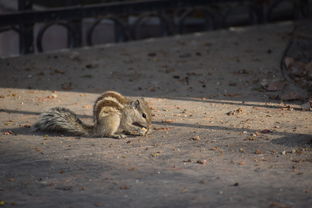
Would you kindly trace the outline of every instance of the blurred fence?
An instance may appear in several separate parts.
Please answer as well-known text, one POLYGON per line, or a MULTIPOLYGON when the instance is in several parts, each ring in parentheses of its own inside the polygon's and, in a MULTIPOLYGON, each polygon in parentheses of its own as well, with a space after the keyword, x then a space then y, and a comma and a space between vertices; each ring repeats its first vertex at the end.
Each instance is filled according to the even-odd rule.
POLYGON ((110 3, 96 3, 87 5, 81 4, 79 0, 73 0, 63 1, 64 5, 52 8, 48 7, 39 10, 34 8, 35 3, 30 0, 18 0, 16 10, 0 15, 0 34, 9 31, 13 31, 18 35, 19 43, 19 53, 24 54, 45 51, 44 44, 44 40, 47 41, 44 37, 51 27, 58 26, 66 29, 67 43, 67 48, 81 47, 86 45, 90 46, 95 44, 94 39, 106 38, 109 33, 111 37, 110 42, 117 42, 128 41, 152 37, 166 36, 193 32, 213 30, 234 26, 260 24, 277 21, 300 19, 311 17, 312 9, 312 0, 156 0, 134 1, 121 1, 110 3))

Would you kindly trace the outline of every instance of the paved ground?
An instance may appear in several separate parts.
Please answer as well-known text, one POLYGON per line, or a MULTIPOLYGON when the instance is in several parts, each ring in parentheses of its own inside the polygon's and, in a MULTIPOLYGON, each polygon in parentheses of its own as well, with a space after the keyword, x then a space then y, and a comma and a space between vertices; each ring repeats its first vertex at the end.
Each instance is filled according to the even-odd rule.
POLYGON ((261 88, 261 80, 281 79, 279 63, 293 27, 291 22, 273 25, 200 34, 104 46, 94 48, 4 59, 0 60, 1 87, 0 92, 0 206, 9 207, 215 207, 271 207, 275 208, 302 207, 312 207, 312 191, 311 112, 298 110, 300 103, 282 103, 274 99, 279 92, 267 92, 261 88), (91 110, 93 101, 103 91, 110 89, 117 90, 128 96, 144 96, 153 108, 154 120, 154 131, 148 136, 123 139, 73 137, 32 132, 29 127, 36 121, 39 113, 53 106, 65 106, 78 113, 84 121, 91 123, 91 110))

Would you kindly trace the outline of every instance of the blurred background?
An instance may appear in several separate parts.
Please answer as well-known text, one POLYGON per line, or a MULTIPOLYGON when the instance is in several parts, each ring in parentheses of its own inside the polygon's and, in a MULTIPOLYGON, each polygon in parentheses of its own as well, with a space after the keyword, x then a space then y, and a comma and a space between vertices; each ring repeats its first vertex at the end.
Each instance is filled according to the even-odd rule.
POLYGON ((238 0, 200 1, 174 0, 170 1, 162 0, 147 0, 143 1, 119 0, 0 0, 0 56, 4 57, 30 53, 35 53, 66 48, 80 47, 115 42, 119 42, 174 35, 223 29, 239 26, 266 24, 273 22, 298 20, 311 17, 312 0, 238 0), (38 19, 38 11, 43 15, 43 19, 38 19))

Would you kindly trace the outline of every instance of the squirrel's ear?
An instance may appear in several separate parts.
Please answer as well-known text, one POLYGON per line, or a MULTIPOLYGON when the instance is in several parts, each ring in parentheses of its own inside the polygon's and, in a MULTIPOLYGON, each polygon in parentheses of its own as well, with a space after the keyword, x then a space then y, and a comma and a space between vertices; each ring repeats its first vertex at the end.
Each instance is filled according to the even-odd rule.
POLYGON ((140 105, 140 101, 137 99, 131 103, 133 107, 138 108, 140 105))

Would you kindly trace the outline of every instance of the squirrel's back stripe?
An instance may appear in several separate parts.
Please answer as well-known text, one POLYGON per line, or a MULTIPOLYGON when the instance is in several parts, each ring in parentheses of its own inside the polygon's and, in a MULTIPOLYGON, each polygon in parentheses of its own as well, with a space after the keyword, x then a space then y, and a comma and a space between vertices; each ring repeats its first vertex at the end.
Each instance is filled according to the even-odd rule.
POLYGON ((101 100, 103 101, 99 101, 94 110, 95 119, 97 120, 99 115, 103 112, 108 114, 114 112, 122 112, 120 111, 124 108, 120 104, 115 102, 116 101, 110 100, 101 100))
MULTIPOLYGON (((121 109, 124 107, 124 103, 125 105, 128 101, 127 98, 126 98, 119 93, 114 91, 105 91, 101 96, 97 98, 94 104, 93 109, 94 120, 96 121, 98 117, 98 113, 101 112, 101 108, 105 107, 105 105, 109 104, 111 108, 112 107, 116 106, 116 110, 121 109), (109 100, 113 102, 108 102, 102 103, 106 100, 109 100)), ((107 108, 106 110, 108 110, 107 108)))
POLYGON ((125 104, 129 102, 128 99, 123 96, 119 93, 114 91, 106 91, 98 98, 97 99, 94 105, 94 119, 97 120, 101 112, 109 113, 112 112, 121 112, 121 111, 124 107, 125 104))
POLYGON ((121 104, 126 104, 128 101, 128 99, 124 97, 124 96, 117 92, 113 91, 107 91, 105 92, 99 97, 97 99, 95 103, 95 104, 99 101, 103 99, 105 99, 105 97, 110 97, 114 98, 121 104))

